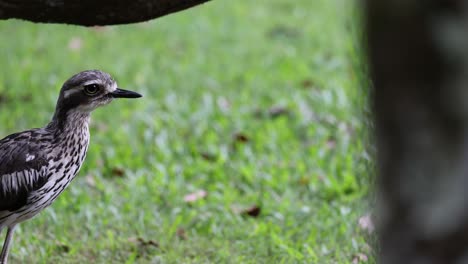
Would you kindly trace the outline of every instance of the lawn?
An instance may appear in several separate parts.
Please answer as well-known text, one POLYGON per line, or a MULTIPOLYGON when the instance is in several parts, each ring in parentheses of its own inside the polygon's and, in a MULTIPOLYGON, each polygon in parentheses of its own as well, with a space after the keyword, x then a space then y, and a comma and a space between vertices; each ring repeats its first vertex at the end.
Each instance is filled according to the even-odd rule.
POLYGON ((13 20, 0 22, 0 63, 0 137, 28 128, 44 126, 50 120, 61 84, 73 74, 85 69, 100 69, 111 73, 122 87, 140 92, 145 96, 138 100, 120 100, 94 112, 91 127, 91 143, 86 161, 79 175, 53 205, 31 221, 23 223, 15 233, 10 259, 10 263, 352 263, 369 256, 367 263, 374 262, 369 235, 358 223, 358 219, 369 212, 368 194, 371 171, 365 129, 363 75, 354 33, 358 25, 351 0, 235 0, 215 0, 210 3, 147 23, 114 27, 89 28, 61 25, 35 24, 13 20))

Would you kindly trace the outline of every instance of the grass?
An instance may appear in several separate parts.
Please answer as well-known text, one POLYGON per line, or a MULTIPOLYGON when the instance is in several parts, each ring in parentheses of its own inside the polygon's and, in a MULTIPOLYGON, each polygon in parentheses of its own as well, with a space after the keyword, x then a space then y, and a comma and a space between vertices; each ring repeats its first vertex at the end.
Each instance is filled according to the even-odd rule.
POLYGON ((355 50, 352 29, 357 23, 351 2, 344 0, 272 0, 246 1, 215 0, 210 3, 147 23, 123 26, 88 29, 74 26, 35 24, 13 20, 0 22, 1 43, 0 102, 0 135, 45 125, 52 115, 57 94, 64 80, 78 71, 97 68, 110 72, 121 86, 145 94, 141 100, 117 101, 93 113, 91 144, 86 161, 78 177, 53 205, 31 221, 21 224, 15 234, 10 263, 351 263, 357 254, 363 253, 374 262, 366 233, 358 225, 358 218, 368 213, 369 174, 362 106, 365 97, 360 86, 365 76, 355 67, 359 52, 355 50), (191 202, 185 202, 185 196, 203 190, 207 196, 191 202))

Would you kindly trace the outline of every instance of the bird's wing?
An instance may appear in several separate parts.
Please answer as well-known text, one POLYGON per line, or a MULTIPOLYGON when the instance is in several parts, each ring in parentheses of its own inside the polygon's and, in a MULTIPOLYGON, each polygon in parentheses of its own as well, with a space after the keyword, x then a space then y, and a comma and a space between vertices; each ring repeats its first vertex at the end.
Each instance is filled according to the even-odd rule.
POLYGON ((36 140, 32 141, 32 137, 36 139, 38 134, 37 130, 31 130, 14 134, 0 140, 0 211, 8 210, 13 211, 18 209, 27 203, 28 194, 32 191, 36 190, 43 186, 47 180, 45 173, 45 168, 47 164, 46 151, 36 140))

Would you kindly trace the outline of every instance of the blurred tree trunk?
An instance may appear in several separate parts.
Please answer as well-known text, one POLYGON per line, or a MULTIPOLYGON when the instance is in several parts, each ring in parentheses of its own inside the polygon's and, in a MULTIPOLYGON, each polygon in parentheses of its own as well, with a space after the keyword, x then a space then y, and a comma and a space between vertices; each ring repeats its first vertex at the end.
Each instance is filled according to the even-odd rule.
POLYGON ((378 154, 378 172, 380 263, 468 263, 468 72, 468 5, 466 1, 426 0, 366 0, 366 21, 371 75, 373 82, 372 96, 375 119, 378 154))
POLYGON ((88 26, 99 25, 107 25, 124 24, 145 21, 156 18, 175 12, 180 11, 205 2, 210 0, 106 0, 98 1, 94 0, 0 0, 0 19, 7 19, 14 18, 28 20, 33 22, 56 23, 63 23, 88 26))

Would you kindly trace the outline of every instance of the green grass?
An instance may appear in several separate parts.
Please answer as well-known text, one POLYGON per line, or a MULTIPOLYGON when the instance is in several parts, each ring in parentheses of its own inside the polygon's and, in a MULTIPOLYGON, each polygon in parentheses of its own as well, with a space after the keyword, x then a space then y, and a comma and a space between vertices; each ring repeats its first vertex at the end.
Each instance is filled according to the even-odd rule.
POLYGON ((346 0, 271 0, 247 1, 214 0, 210 3, 147 23, 123 26, 89 29, 71 26, 38 24, 16 21, 1 22, 0 123, 0 135, 45 125, 51 117, 60 86, 69 76, 81 70, 98 68, 111 73, 122 87, 144 93, 143 99, 117 101, 93 113, 91 143, 86 161, 78 177, 53 205, 31 221, 23 223, 16 232, 10 259, 11 263, 351 263, 357 253, 367 254, 374 262, 366 233, 358 227, 357 219, 368 212, 369 174, 370 163, 367 158, 363 106, 365 99, 361 86, 365 75, 353 66, 361 64, 352 32, 357 23, 352 4, 346 0), (207 196, 192 203, 184 202, 184 195, 205 189, 207 196), (241 213, 252 206, 261 208, 258 218, 241 213))

